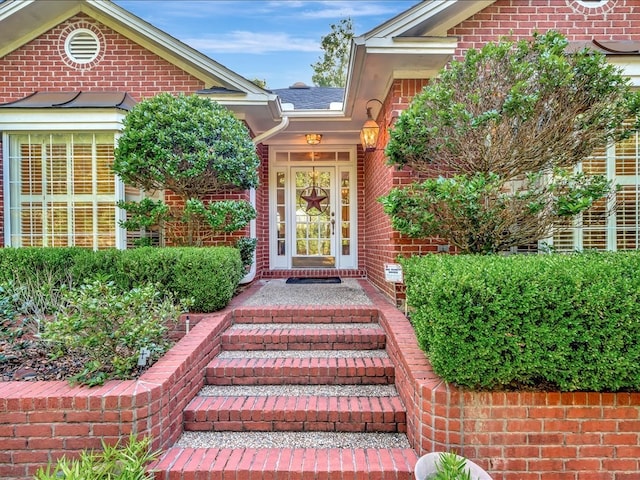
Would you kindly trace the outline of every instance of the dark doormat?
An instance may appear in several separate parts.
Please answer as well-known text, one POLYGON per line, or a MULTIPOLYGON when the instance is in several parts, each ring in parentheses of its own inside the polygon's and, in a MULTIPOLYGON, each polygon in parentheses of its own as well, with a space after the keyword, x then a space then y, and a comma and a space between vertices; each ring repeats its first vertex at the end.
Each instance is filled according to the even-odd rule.
POLYGON ((341 283, 341 279, 338 277, 289 277, 286 281, 287 284, 336 284, 341 283))

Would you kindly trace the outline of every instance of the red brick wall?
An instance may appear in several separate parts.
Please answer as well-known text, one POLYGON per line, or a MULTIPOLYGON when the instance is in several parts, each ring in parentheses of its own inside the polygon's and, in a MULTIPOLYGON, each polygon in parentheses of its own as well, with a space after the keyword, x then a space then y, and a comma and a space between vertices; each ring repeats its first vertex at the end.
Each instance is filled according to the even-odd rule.
POLYGON ((585 7, 573 0, 499 0, 451 30, 447 34, 461 38, 456 56, 460 56, 469 48, 481 48, 486 42, 498 40, 502 36, 517 38, 530 37, 535 31, 544 32, 552 28, 564 34, 570 40, 614 40, 637 39, 640 34, 640 2, 636 0, 610 0, 604 7, 590 8, 585 7))
POLYGON ((258 153, 261 159, 260 172, 260 185, 256 192, 256 207, 258 214, 256 226, 256 230, 258 241, 256 253, 257 257, 257 262, 256 269, 258 278, 269 269, 269 170, 269 147, 261 144, 258 147, 258 153))
POLYGON ((369 280, 381 290, 395 300, 401 300, 404 296, 401 286, 386 282, 384 278, 384 263, 396 263, 398 255, 407 256, 437 251, 437 246, 440 242, 436 239, 412 240, 392 230, 389 218, 384 212, 378 198, 387 193, 391 188, 409 184, 414 180, 409 169, 400 170, 386 164, 387 159, 384 153, 384 146, 388 143, 389 132, 400 113, 407 108, 414 96, 428 83, 428 79, 420 80, 395 80, 376 120, 381 127, 378 148, 373 152, 367 152, 364 156, 364 200, 362 204, 365 218, 364 243, 365 264, 369 280))
MULTIPOLYGON (((370 285, 363 282, 363 287, 375 304, 367 308, 331 308, 324 312, 328 322, 340 322, 345 314, 352 321, 367 322, 376 317, 388 335, 386 349, 395 366, 395 384, 407 411, 407 437, 419 454, 435 451, 455 450, 487 469, 495 480, 637 480, 640 469, 640 393, 606 393, 512 392, 482 393, 464 392, 442 381, 433 371, 418 343, 409 321, 370 285)), ((65 382, 0 382, 0 479, 30 478, 37 468, 66 454, 72 455, 85 448, 99 448, 101 439, 111 443, 133 431, 141 435, 153 434, 155 449, 172 445, 181 432, 182 411, 204 383, 203 368, 220 349, 220 335, 238 315, 257 323, 271 322, 275 316, 294 321, 306 310, 319 314, 313 307, 294 307, 268 310, 250 307, 233 308, 243 302, 240 296, 227 310, 201 318, 192 318, 192 334, 182 339, 176 347, 138 381, 114 381, 97 388, 71 387, 65 382)))
MULTIPOLYGON (((218 232, 220 233, 212 233, 210 229, 205 227, 201 232, 200 236, 202 245, 209 246, 230 245, 234 245, 237 239, 249 236, 249 225, 240 230, 230 233, 218 232)), ((186 241, 187 235, 187 230, 185 222, 181 222, 167 226, 165 235, 166 245, 171 246, 182 245, 186 241)), ((249 191, 227 191, 214 195, 207 195, 202 198, 204 203, 222 200, 240 200, 249 201, 249 191)), ((169 206, 180 210, 184 207, 184 201, 177 195, 170 191, 165 191, 164 199, 169 206)), ((196 246, 201 246, 199 242, 196 246)))
MULTIPOLYGON (((128 92, 134 99, 139 100, 163 92, 192 93, 206 86, 201 81, 84 14, 80 14, 60 24, 22 47, 0 59, 0 103, 22 98, 36 91, 102 91, 107 90, 128 92), (76 27, 89 28, 102 38, 102 51, 97 60, 82 68, 72 64, 60 53, 64 48, 64 34, 76 27)), ((244 231, 231 235, 219 235, 211 244, 232 244, 238 236, 245 236, 244 231)), ((0 190, 0 246, 4 246, 4 212, 2 206, 4 196, 0 190)), ((167 191, 166 199, 168 204, 180 204, 179 198, 167 191)), ((246 194, 232 193, 224 198, 247 198, 246 194)), ((2 151, 0 147, 0 189, 2 188, 2 151)))
POLYGON ((152 96, 160 92, 179 92, 190 93, 206 87, 201 81, 98 22, 85 15, 78 15, 53 28, 36 39, 0 59, 0 103, 18 99, 37 91, 70 91, 83 90, 102 91, 106 90, 127 92, 136 100, 152 96), (67 64, 60 52, 61 44, 64 51, 64 39, 59 37, 73 25, 84 28, 89 28, 99 33, 104 38, 103 54, 87 68, 78 68, 67 64))

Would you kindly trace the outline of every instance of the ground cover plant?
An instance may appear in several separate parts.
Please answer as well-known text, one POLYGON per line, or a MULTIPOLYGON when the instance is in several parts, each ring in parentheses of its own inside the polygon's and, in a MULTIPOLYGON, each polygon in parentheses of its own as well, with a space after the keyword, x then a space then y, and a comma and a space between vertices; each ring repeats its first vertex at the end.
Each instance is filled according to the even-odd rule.
POLYGON ((77 459, 70 459, 63 457, 53 465, 39 469, 33 479, 38 480, 56 480, 62 478, 69 480, 138 480, 153 479, 154 475, 146 469, 147 465, 159 456, 159 452, 151 451, 151 441, 149 437, 145 437, 139 440, 132 434, 125 443, 118 442, 115 446, 103 444, 102 451, 82 451, 77 459))
POLYGON ((407 300, 412 310, 410 317, 420 344, 428 357, 435 372, 447 381, 473 390, 503 390, 520 389, 578 391, 640 391, 640 291, 640 254, 636 252, 597 253, 555 254, 521 256, 433 255, 404 260, 407 300))
POLYGON ((88 385, 99 384, 108 378, 135 378, 142 373, 170 347, 171 325, 183 311, 211 312, 224 308, 232 297, 245 271, 239 250, 231 247, 199 248, 155 248, 149 247, 125 251, 109 250, 95 252, 76 248, 0 249, 0 381, 21 380, 56 380, 67 379, 88 385), (142 352, 145 360, 137 365, 142 352))
POLYGON ((163 355, 172 345, 169 332, 189 302, 176 302, 170 297, 162 296, 159 290, 152 285, 146 285, 126 291, 119 290, 113 282, 96 280, 78 288, 62 287, 60 301, 51 314, 37 320, 19 315, 7 288, 1 288, 0 293, 5 295, 2 301, 0 340, 0 370, 5 380, 42 379, 67 379, 73 384, 77 383, 91 386, 100 385, 109 379, 135 379, 163 355))

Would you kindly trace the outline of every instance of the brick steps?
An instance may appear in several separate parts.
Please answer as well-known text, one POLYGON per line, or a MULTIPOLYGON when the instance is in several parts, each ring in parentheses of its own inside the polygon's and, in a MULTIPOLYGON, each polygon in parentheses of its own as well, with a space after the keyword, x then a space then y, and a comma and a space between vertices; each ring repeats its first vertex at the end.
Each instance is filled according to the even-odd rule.
POLYGON ((318 479, 337 480, 361 480, 367 478, 390 480, 413 480, 413 468, 417 459, 415 452, 411 449, 395 448, 391 449, 359 448, 340 449, 336 448, 321 449, 309 448, 174 448, 168 450, 162 458, 155 466, 155 480, 172 480, 178 478, 190 479, 249 480, 276 479, 281 480, 318 479), (173 472, 182 472, 180 477, 173 472))
POLYGON ((183 435, 154 465, 155 479, 270 480, 360 480, 366 478, 382 480, 413 480, 413 469, 417 459, 406 438, 406 412, 394 387, 395 367, 385 351, 386 337, 371 308, 276 308, 264 310, 241 307, 235 316, 235 324, 220 335, 221 352, 204 368, 205 386, 183 411, 183 435))
POLYGON ((222 335, 222 347, 226 350, 357 350, 385 349, 386 337, 383 330, 373 324, 358 324, 350 327, 322 328, 311 326, 304 327, 287 325, 248 325, 252 328, 231 328, 222 335))
POLYGON ((300 396, 274 396, 196 397, 184 410, 184 429, 188 431, 332 431, 339 432, 406 432, 406 414, 403 406, 398 397, 319 396, 309 395, 300 396))

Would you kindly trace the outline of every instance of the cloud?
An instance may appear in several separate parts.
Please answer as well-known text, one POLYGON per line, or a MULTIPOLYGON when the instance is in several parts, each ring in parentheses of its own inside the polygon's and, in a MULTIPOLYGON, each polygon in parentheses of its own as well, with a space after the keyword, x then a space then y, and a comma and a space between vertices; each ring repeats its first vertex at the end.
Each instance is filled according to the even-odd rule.
POLYGON ((228 53, 261 54, 273 52, 317 52, 321 50, 318 40, 299 37, 294 37, 286 33, 264 33, 245 31, 235 31, 219 35, 207 35, 195 38, 185 38, 184 42, 197 50, 212 54, 228 53))
POLYGON ((372 16, 384 16, 398 11, 389 7, 389 2, 381 3, 373 1, 360 1, 356 2, 352 1, 322 1, 320 2, 306 2, 317 4, 315 8, 300 13, 302 16, 313 18, 334 18, 338 17, 343 18, 347 17, 356 18, 360 18, 372 16))

